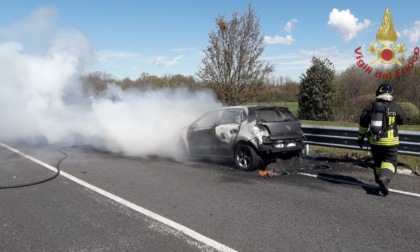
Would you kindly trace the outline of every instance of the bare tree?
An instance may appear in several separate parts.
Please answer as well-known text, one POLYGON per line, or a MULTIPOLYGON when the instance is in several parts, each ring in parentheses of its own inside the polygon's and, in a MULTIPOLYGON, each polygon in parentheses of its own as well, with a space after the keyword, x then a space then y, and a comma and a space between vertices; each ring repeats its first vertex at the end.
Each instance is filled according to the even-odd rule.
POLYGON ((220 101, 227 105, 236 105, 241 104, 251 99, 263 82, 266 76, 275 70, 272 65, 260 59, 260 57, 264 51, 263 38, 260 34, 260 28, 259 19, 256 14, 254 9, 249 5, 246 13, 239 17, 237 13, 233 13, 230 21, 226 20, 223 15, 216 18, 217 31, 212 31, 209 35, 209 41, 210 45, 204 50, 205 56, 202 61, 203 65, 196 73, 201 79, 204 85, 214 90, 220 101))

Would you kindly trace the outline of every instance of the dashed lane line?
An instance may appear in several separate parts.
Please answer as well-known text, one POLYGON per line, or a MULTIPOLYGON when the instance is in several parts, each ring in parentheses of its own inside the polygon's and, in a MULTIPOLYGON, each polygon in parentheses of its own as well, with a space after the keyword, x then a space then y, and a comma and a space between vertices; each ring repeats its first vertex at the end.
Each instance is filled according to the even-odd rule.
MULTIPOLYGON (((73 176, 65 172, 60 171, 60 175, 106 197, 110 199, 134 210, 144 215, 168 226, 216 250, 225 252, 232 252, 237 251, 210 238, 207 237, 187 227, 182 225, 162 216, 142 207, 113 194, 95 186, 73 176)), ((57 172, 57 168, 47 164, 20 151, 5 144, 0 143, 0 145, 30 160, 52 171, 57 172)))

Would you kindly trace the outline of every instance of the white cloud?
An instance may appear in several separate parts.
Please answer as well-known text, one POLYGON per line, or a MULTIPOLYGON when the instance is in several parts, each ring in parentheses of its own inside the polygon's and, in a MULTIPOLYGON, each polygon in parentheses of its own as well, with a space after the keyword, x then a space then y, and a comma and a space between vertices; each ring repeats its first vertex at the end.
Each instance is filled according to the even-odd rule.
POLYGON ((411 43, 416 43, 419 41, 420 37, 420 21, 415 21, 414 26, 411 28, 403 30, 402 33, 403 36, 408 38, 411 43))
POLYGON ((284 54, 280 55, 277 55, 266 57, 261 58, 264 60, 273 61, 290 61, 303 58, 301 57, 303 56, 296 54, 284 54))
POLYGON ((341 38, 346 42, 350 41, 352 39, 357 36, 358 32, 359 32, 369 27, 371 21, 367 19, 364 19, 363 22, 359 22, 359 19, 352 14, 349 9, 341 11, 334 8, 329 15, 329 20, 327 24, 337 31, 341 38))
POLYGON ((301 50, 300 53, 305 56, 316 57, 329 57, 338 55, 340 52, 340 50, 336 47, 331 47, 329 48, 321 48, 317 50, 313 50, 307 51, 309 50, 301 50))
POLYGON ((296 24, 298 22, 297 19, 293 19, 289 21, 288 21, 284 27, 284 30, 288 33, 290 33, 295 23, 296 24))
POLYGON ((294 81, 299 81, 302 74, 304 74, 311 65, 311 61, 312 57, 317 57, 321 59, 328 58, 333 64, 335 70, 338 73, 345 70, 349 67, 355 63, 354 52, 353 50, 349 51, 345 51, 337 47, 329 47, 327 48, 321 48, 313 50, 302 50, 298 52, 291 52, 287 54, 281 54, 268 57, 265 57, 264 60, 268 60, 276 66, 276 70, 275 75, 280 76, 284 76, 291 77, 294 81))
POLYGON ((135 53, 118 51, 114 51, 108 50, 110 51, 102 51, 98 53, 97 59, 98 61, 102 61, 117 60, 134 58, 139 56, 139 55, 135 53))
POLYGON ((356 62, 353 54, 352 53, 345 52, 336 47, 330 47, 328 48, 319 48, 321 49, 306 51, 308 50, 302 50, 301 49, 300 54, 306 56, 304 57, 308 57, 309 61, 312 57, 315 57, 323 59, 327 58, 333 63, 335 70, 339 72, 344 70, 346 69, 356 62))
POLYGON ((286 37, 278 36, 273 37, 265 36, 264 37, 264 42, 268 44, 285 44, 290 45, 294 40, 291 35, 287 35, 286 37))
MULTIPOLYGON (((291 45, 294 40, 292 36, 290 35, 286 35, 285 37, 276 35, 277 36, 272 37, 268 36, 264 36, 264 42, 268 44, 282 44, 291 45)), ((289 33, 290 33, 295 23, 296 24, 298 22, 297 19, 292 19, 286 23, 284 27, 284 30, 289 33)))
POLYGON ((180 59, 184 58, 184 55, 180 55, 171 59, 167 59, 167 58, 162 56, 158 56, 155 61, 155 64, 159 67, 169 67, 174 65, 178 63, 180 59))

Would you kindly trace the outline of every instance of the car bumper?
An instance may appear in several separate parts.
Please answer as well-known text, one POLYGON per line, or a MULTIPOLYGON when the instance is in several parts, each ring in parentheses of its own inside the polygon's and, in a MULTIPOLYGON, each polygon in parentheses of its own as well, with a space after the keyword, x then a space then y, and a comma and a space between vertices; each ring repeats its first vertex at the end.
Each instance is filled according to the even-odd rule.
POLYGON ((261 144, 257 145, 257 148, 258 152, 269 154, 287 152, 296 151, 300 151, 304 148, 304 144, 302 140, 300 139, 287 139, 289 140, 269 141, 265 141, 261 144))

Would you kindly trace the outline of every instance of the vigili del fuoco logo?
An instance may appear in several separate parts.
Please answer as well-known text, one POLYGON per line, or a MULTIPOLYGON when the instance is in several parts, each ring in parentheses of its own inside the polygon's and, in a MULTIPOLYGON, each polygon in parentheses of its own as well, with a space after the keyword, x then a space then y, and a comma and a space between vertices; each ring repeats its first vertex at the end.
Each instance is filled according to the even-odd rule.
POLYGON ((397 57, 406 52, 405 43, 396 43, 398 38, 397 32, 395 30, 394 25, 389 8, 386 8, 381 25, 376 35, 376 39, 379 44, 373 43, 369 44, 368 52, 376 57, 376 58, 368 63, 363 59, 363 54, 361 51, 362 47, 360 46, 355 49, 356 58, 357 60, 356 64, 359 68, 364 70, 367 74, 374 74, 374 77, 381 79, 392 79, 408 73, 413 68, 415 63, 418 59, 419 51, 419 47, 415 47, 413 54, 409 62, 406 66, 403 66, 401 61, 397 57), (379 62, 386 64, 396 64, 402 67, 391 71, 374 71, 374 65, 379 62))

